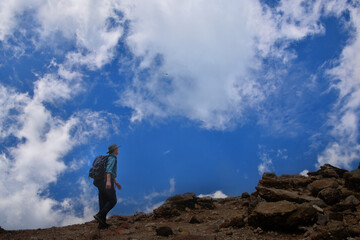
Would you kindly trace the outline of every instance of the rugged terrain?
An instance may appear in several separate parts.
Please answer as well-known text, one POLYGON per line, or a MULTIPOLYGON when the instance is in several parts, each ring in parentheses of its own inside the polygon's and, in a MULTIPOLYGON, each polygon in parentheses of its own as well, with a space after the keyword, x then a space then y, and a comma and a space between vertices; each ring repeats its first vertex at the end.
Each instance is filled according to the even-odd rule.
POLYGON ((257 191, 251 194, 245 193, 238 197, 230 197, 223 199, 199 198, 193 193, 187 193, 170 197, 166 202, 151 214, 137 213, 133 216, 126 217, 120 216, 111 216, 107 222, 113 225, 105 230, 98 230, 96 221, 64 227, 55 227, 47 229, 8 231, 0 228, 0 239, 130 239, 145 239, 201 240, 224 239, 328 239, 355 239, 360 240, 360 167, 353 171, 348 171, 326 164, 317 171, 308 173, 308 177, 297 175, 285 175, 277 176, 273 173, 265 173, 256 188, 257 191))

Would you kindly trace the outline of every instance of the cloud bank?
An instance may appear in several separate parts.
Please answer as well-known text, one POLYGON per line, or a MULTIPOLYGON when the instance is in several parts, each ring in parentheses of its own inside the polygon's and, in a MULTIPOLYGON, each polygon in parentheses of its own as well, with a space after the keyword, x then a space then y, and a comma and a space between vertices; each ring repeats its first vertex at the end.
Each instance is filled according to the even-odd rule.
POLYGON ((297 56, 293 53, 285 50, 290 41, 300 40, 308 36, 325 32, 319 20, 325 4, 321 1, 306 5, 301 1, 284 1, 276 8, 271 8, 256 1, 228 1, 224 2, 206 1, 176 1, 169 0, 158 2, 124 1, 121 8, 126 18, 130 20, 130 30, 126 41, 134 55, 141 60, 133 81, 118 102, 134 110, 132 118, 134 122, 149 118, 163 118, 171 116, 182 116, 197 122, 203 127, 209 129, 226 129, 245 122, 249 111, 257 109, 276 89, 280 79, 270 74, 272 70, 262 64, 263 58, 272 59, 284 65, 297 56))

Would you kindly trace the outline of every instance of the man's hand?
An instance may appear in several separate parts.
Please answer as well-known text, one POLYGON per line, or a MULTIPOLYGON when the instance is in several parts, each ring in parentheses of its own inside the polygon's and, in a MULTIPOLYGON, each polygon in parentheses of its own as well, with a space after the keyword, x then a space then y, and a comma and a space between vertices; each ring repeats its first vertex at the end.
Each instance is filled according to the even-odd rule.
POLYGON ((107 181, 106 184, 106 189, 110 189, 111 187, 111 181, 107 181))
POLYGON ((122 187, 118 182, 115 182, 116 186, 120 191, 122 187))

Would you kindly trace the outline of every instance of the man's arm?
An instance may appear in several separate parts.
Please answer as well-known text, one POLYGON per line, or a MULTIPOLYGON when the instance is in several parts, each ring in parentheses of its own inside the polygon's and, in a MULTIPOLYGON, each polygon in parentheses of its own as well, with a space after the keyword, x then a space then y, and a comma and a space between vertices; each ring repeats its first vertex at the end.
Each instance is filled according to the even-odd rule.
POLYGON ((116 180, 117 179, 114 179, 115 184, 120 191, 122 187, 116 180))
MULTIPOLYGON (((112 177, 110 173, 107 173, 106 178, 107 176, 106 187, 108 189, 112 188, 111 187, 111 179, 112 177)), ((116 180, 115 178, 114 181, 114 182, 118 189, 120 190, 122 187, 116 180)))
POLYGON ((106 188, 109 189, 111 188, 111 176, 112 178, 111 173, 107 173, 106 176, 107 180, 106 181, 106 188))

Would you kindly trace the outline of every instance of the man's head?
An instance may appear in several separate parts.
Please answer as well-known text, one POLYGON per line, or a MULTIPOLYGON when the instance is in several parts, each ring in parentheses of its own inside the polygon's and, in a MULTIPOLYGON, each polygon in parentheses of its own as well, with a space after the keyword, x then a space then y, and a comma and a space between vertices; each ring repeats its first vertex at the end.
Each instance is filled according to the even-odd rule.
POLYGON ((119 151, 120 150, 118 150, 120 146, 115 145, 117 144, 113 144, 109 146, 108 149, 109 150, 108 153, 112 153, 116 155, 118 155, 119 151))

